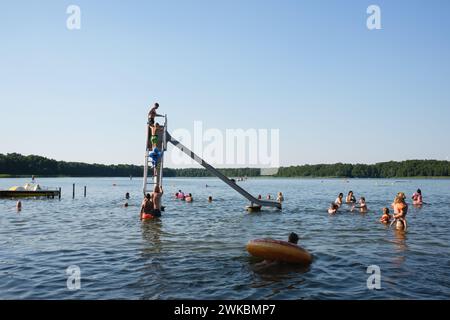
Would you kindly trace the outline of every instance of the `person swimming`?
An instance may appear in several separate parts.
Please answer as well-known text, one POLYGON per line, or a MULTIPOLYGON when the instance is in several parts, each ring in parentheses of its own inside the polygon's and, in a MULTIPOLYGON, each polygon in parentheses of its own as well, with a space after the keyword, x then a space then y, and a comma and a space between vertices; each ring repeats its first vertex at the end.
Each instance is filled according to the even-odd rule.
POLYGON ((359 209, 360 213, 366 213, 368 212, 368 208, 367 206, 365 197, 361 197, 359 201, 359 206, 354 205, 351 209, 352 212, 355 208, 359 209))
POLYGON ((394 209, 394 213, 393 217, 394 219, 391 224, 391 227, 395 222, 397 230, 402 230, 406 231, 407 227, 406 215, 407 215, 408 210, 408 206, 405 200, 406 198, 405 194, 403 192, 399 192, 394 200, 394 202, 392 205, 394 209))
POLYGON ((421 189, 417 189, 416 193, 414 193, 412 197, 413 203, 414 205, 418 205, 419 206, 423 204, 423 199, 421 189))
POLYGON ((335 200, 335 203, 339 206, 341 206, 343 202, 343 195, 344 197, 343 193, 341 193, 337 196, 339 197, 335 200))
MULTIPOLYGON (((275 260, 270 260, 266 259, 261 262, 256 264, 257 267, 267 267, 279 265, 282 262, 275 260)), ((288 242, 295 245, 298 245, 299 237, 296 233, 292 232, 291 232, 288 237, 288 242)))
POLYGON ((353 191, 349 191, 349 192, 346 198, 346 203, 349 204, 356 203, 356 199, 354 195, 353 191))
POLYGON ((299 238, 299 236, 295 233, 293 232, 289 234, 288 238, 288 242, 294 244, 298 244, 299 238))
POLYGON ((391 221, 391 217, 389 209, 386 207, 384 208, 383 209, 383 214, 381 218, 380 217, 380 222, 384 224, 389 224, 391 221))
POLYGON ((208 202, 210 202, 210 204, 213 200, 212 196, 209 196, 208 198, 208 202))
POLYGON ((339 208, 339 207, 336 203, 333 202, 333 204, 332 202, 329 208, 328 211, 329 214, 336 214, 339 208))
POLYGON ((21 201, 17 201, 16 205, 16 209, 18 212, 22 210, 22 205, 21 201))
POLYGON ((127 192, 125 196, 125 197, 127 200, 130 199, 130 194, 127 192))
POLYGON ((193 202, 193 198, 191 193, 190 192, 187 196, 186 194, 185 201, 189 203, 192 202, 193 202))
POLYGON ((185 198, 185 196, 184 191, 183 193, 180 189, 175 195, 176 198, 182 200, 186 199, 185 198))

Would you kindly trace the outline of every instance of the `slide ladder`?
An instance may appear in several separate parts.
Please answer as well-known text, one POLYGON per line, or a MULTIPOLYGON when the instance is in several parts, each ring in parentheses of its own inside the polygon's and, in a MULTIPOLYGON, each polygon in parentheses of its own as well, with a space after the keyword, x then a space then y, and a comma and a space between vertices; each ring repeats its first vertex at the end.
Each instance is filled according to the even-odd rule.
POLYGON ((166 138, 167 128, 167 116, 164 116, 165 121, 164 125, 161 125, 156 133, 159 137, 157 147, 161 153, 161 156, 157 164, 156 170, 154 170, 150 156, 153 149, 151 142, 151 129, 149 124, 147 124, 147 135, 145 157, 144 165, 143 186, 143 191, 144 197, 148 191, 152 192, 155 185, 162 186, 163 180, 163 172, 164 154, 167 149, 167 142, 166 138))
POLYGON ((255 204, 266 207, 273 207, 281 209, 281 204, 278 202, 262 200, 258 199, 254 197, 249 193, 219 171, 206 162, 174 138, 165 130, 165 137, 164 141, 171 143, 182 151, 187 155, 198 163, 215 176, 220 179, 233 189, 251 202, 252 206, 255 204))

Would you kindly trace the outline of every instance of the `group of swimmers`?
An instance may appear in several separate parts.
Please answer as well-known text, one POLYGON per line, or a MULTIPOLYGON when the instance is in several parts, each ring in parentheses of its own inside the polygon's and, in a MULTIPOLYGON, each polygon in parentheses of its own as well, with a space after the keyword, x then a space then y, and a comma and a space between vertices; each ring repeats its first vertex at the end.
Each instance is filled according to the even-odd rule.
MULTIPOLYGON (((277 196, 276 201, 280 203, 284 202, 284 197, 282 193, 283 192, 278 192, 277 196)), ((272 197, 269 193, 266 197, 267 200, 272 200, 272 197)), ((262 195, 258 195, 258 200, 262 200, 262 195)))
MULTIPOLYGON (((175 198, 184 201, 189 202, 189 203, 194 201, 193 197, 191 193, 185 193, 180 190, 175 194, 175 198)), ((211 199, 212 201, 212 198, 211 199)))
MULTIPOLYGON (((397 229, 404 230, 406 231, 407 225, 406 217, 408 210, 408 205, 406 202, 406 194, 400 191, 396 196, 391 206, 394 212, 392 216, 390 215, 390 211, 388 207, 383 208, 383 214, 379 221, 384 224, 390 224, 390 226, 395 224, 397 229)), ((361 213, 367 213, 368 209, 365 198, 361 197, 357 204, 353 191, 350 190, 345 200, 345 204, 351 205, 350 211, 353 212, 355 208, 358 208, 361 213)), ((328 214, 336 214, 343 204, 343 193, 340 193, 337 199, 330 206, 328 210, 328 214)), ((412 195, 413 205, 418 206, 423 205, 422 191, 419 189, 412 195)))
MULTIPOLYGON (((176 200, 177 199, 188 202, 193 202, 193 197, 191 193, 185 193, 180 190, 177 191, 174 196, 176 200)), ((284 197, 282 193, 283 192, 279 192, 277 196, 277 202, 281 203, 284 201, 284 197)), ((213 200, 212 196, 209 196, 207 201, 211 203, 213 200)), ((268 199, 266 200, 271 200, 272 198, 270 194, 268 194, 266 198, 268 199)), ((260 200, 262 199, 262 195, 258 195, 258 199, 260 200)))

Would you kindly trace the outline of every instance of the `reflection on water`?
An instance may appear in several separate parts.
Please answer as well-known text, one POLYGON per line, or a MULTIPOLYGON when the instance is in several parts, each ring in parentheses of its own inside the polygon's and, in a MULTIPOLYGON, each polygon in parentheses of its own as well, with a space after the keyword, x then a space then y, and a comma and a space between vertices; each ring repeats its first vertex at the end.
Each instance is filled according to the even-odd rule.
MULTIPOLYGON (((43 186, 62 187, 63 195, 61 201, 24 199, 20 214, 15 211, 16 200, 0 199, 0 298, 57 299, 316 299, 362 299, 425 298, 449 299, 450 277, 447 270, 450 265, 449 180, 418 180, 402 182, 400 187, 391 180, 344 180, 250 179, 239 184, 253 194, 274 195, 280 190, 285 198, 283 212, 266 209, 256 215, 245 212, 246 200, 216 179, 167 179, 163 218, 141 222, 138 213, 142 199, 140 179, 105 178, 95 179, 58 178, 39 181, 43 186), (299 233, 301 245, 316 257, 310 267, 305 267, 282 264, 262 265, 248 254, 245 247, 249 240, 260 238, 286 239, 291 232, 299 233), (407 233, 379 224, 383 207, 389 207, 395 194, 401 190, 412 194, 419 187, 425 191, 427 204, 420 208, 410 207, 407 233), (362 215, 346 206, 335 216, 328 216, 327 208, 340 192, 346 193, 352 189, 357 197, 365 196, 370 212, 362 215), (73 292, 66 290, 64 274, 69 265, 79 265, 83 276, 82 290, 73 292), (383 289, 374 294, 366 289, 367 269, 371 264, 381 267, 383 289), (173 199, 172 195, 180 189, 194 195, 196 202, 189 204, 173 199), (87 197, 72 197, 72 184, 89 187, 87 197), (130 192, 129 207, 123 208, 125 192, 130 192), (209 195, 215 200, 211 203, 207 202, 209 195)), ((23 184, 21 179, 0 179, 0 188, 23 184)))
POLYGON ((145 220, 141 222, 142 238, 145 239, 143 253, 161 253, 162 244, 160 238, 162 230, 162 219, 152 219, 150 220, 145 220))
POLYGON ((300 265, 283 263, 277 262, 267 262, 263 261, 263 262, 254 263, 250 263, 250 267, 251 271, 258 275, 262 280, 276 282, 298 276, 300 274, 305 273, 309 271, 309 266, 304 266, 300 265))
POLYGON ((291 264, 276 262, 256 262, 260 260, 253 258, 249 258, 249 269, 254 275, 251 287, 255 289, 261 289, 266 288, 270 289, 271 293, 267 294, 266 299, 275 298, 280 295, 285 299, 293 299, 299 297, 291 296, 290 297, 289 292, 295 290, 301 290, 305 280, 303 275, 310 271, 309 266, 306 266, 291 264))
POLYGON ((406 243, 406 239, 407 231, 406 231, 399 229, 394 229, 395 236, 396 240, 395 242, 397 249, 397 251, 402 252, 404 252, 407 248, 406 243))
POLYGON ((395 238, 393 242, 394 243, 395 253, 396 255, 393 260, 393 264, 397 267, 401 267, 403 263, 404 263, 406 259, 406 255, 405 253, 407 249, 406 238, 407 231, 396 229, 394 225, 393 231, 395 238))

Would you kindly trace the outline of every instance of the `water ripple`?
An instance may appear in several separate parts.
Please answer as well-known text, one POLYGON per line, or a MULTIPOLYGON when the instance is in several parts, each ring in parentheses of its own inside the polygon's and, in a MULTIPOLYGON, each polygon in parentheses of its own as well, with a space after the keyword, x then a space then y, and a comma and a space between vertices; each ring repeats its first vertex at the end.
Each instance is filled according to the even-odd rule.
MULTIPOLYGON (((375 299, 450 299, 450 233, 448 220, 449 180, 417 180, 397 184, 393 181, 361 180, 325 180, 259 179, 246 181, 241 184, 253 193, 265 195, 283 191, 286 201, 282 212, 267 210, 250 215, 243 210, 246 202, 216 179, 167 179, 164 218, 140 223, 138 216, 140 201, 140 181, 124 179, 65 179, 42 179, 42 185, 61 186, 64 192, 62 201, 23 199, 23 211, 17 214, 14 200, 0 200, 0 298, 5 299, 375 299), (293 230, 300 235, 300 243, 314 255, 314 262, 307 268, 283 265, 261 266, 260 260, 249 256, 245 249, 247 240, 264 237, 283 239, 293 230), (414 192, 419 183, 430 205, 409 210, 409 232, 397 232, 378 223, 382 207, 389 206, 396 191, 414 192), (351 189, 367 198, 370 212, 364 215, 350 212, 345 205, 342 214, 328 216, 326 208, 339 192, 346 192, 351 189), (381 267, 382 289, 373 291, 367 289, 367 268, 370 264, 381 267), (66 269, 73 264, 81 268, 81 290, 68 291, 66 269), (193 193, 196 201, 190 205, 169 196, 181 189, 193 193), (88 197, 71 198, 72 182, 88 186, 88 197), (128 209, 123 207, 125 192, 131 192, 128 209), (210 205, 206 200, 210 194, 215 200, 210 205)), ((21 179, 1 179, 0 187, 4 188, 22 183, 21 179)))

